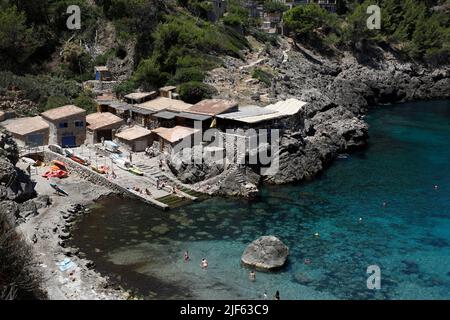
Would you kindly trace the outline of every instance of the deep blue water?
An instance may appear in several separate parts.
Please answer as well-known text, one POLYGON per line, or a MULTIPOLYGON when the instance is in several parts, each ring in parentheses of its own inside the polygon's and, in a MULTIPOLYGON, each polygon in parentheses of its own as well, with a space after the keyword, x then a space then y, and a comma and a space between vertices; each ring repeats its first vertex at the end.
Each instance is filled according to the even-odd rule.
POLYGON ((79 224, 74 241, 95 262, 101 272, 119 276, 122 284, 150 298, 163 299, 179 298, 220 299, 260 299, 265 290, 270 297, 279 289, 282 299, 450 299, 450 101, 413 103, 381 107, 371 112, 367 119, 371 126, 369 147, 363 151, 351 154, 349 158, 336 160, 330 168, 312 182, 304 184, 263 188, 261 200, 249 203, 243 200, 215 198, 173 211, 162 212, 134 201, 119 199, 110 199, 98 203, 93 213, 79 224), (240 257, 247 244, 262 235, 276 235, 290 247, 289 263, 282 271, 274 273, 257 273, 255 283, 248 280, 248 270, 240 265, 240 257), (366 283, 367 277, 366 270, 369 265, 378 265, 381 270, 381 290, 368 290, 366 283), (201 270, 199 264, 202 257, 209 259, 208 271, 201 270), (190 250, 192 262, 183 263, 183 254, 186 249, 190 250))

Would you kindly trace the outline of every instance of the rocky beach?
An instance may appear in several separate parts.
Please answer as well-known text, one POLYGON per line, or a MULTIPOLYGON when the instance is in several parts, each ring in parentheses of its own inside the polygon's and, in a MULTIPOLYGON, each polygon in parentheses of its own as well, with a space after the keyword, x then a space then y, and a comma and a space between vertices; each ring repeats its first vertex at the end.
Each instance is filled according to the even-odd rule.
POLYGON ((67 240, 71 238, 71 229, 74 223, 90 212, 86 207, 103 196, 110 195, 112 191, 87 181, 74 172, 70 177, 57 183, 71 196, 68 197, 56 194, 49 181, 41 176, 46 168, 36 167, 32 168, 30 178, 21 168, 25 165, 19 159, 19 150, 9 134, 2 131, 0 135, 0 162, 2 170, 0 180, 8 184, 2 184, 0 208, 2 214, 11 222, 16 225, 15 230, 32 249, 32 257, 29 258, 34 271, 42 281, 42 288, 47 298, 54 300, 79 299, 123 299, 128 297, 127 293, 122 290, 100 275, 94 270, 95 264, 87 259, 78 249, 67 246, 67 240), (62 262, 72 267, 65 270, 62 262))

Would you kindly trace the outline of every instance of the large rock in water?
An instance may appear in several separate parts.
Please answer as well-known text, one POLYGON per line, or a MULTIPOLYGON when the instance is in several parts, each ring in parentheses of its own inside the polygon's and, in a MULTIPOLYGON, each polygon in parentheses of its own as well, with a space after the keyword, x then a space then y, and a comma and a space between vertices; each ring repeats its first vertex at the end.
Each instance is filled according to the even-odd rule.
POLYGON ((241 260, 244 265, 255 267, 261 270, 272 270, 280 268, 284 265, 286 261, 289 254, 289 248, 280 240, 274 236, 263 236, 258 239, 254 241, 247 247, 242 256, 241 260))

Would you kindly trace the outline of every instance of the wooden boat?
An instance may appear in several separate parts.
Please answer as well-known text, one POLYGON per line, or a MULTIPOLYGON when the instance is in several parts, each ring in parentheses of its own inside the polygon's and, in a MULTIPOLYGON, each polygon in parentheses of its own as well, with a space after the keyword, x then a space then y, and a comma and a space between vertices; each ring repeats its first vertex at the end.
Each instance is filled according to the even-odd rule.
POLYGON ((48 179, 51 178, 60 178, 60 179, 68 177, 68 172, 63 170, 50 170, 43 174, 42 176, 48 179))
POLYGON ((32 165, 32 166, 36 166, 36 161, 33 159, 26 157, 22 157, 21 159, 26 163, 32 165))
POLYGON ((92 165, 91 168, 95 171, 101 174, 107 174, 109 170, 109 167, 105 166, 102 165, 97 167, 98 166, 92 165))
POLYGON ((50 183, 50 185, 56 192, 64 195, 69 196, 69 194, 67 193, 56 184, 54 183, 50 183))
POLYGON ((88 166, 89 165, 89 161, 86 159, 82 157, 74 155, 73 155, 69 158, 72 160, 76 162, 85 166, 88 166))
POLYGON ((137 168, 135 167, 131 167, 127 169, 129 170, 128 171, 134 174, 139 176, 143 176, 145 174, 137 168))
POLYGON ((53 159, 52 164, 55 166, 62 170, 63 170, 67 171, 67 167, 66 163, 63 162, 58 160, 54 160, 53 159))
POLYGON ((118 158, 113 160, 116 165, 120 168, 126 171, 129 171, 130 166, 131 168, 131 163, 126 159, 122 158, 118 158))

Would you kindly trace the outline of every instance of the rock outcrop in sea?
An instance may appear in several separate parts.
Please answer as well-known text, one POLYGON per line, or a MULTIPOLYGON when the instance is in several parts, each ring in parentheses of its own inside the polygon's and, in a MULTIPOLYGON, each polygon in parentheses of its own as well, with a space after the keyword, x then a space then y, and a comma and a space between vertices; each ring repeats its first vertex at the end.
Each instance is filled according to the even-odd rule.
POLYGON ((260 270, 267 271, 278 269, 282 267, 286 262, 289 253, 289 249, 281 240, 274 236, 263 236, 249 244, 242 256, 241 260, 243 264, 260 270))

